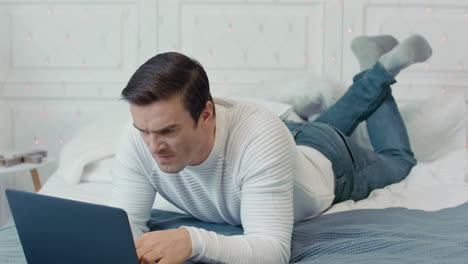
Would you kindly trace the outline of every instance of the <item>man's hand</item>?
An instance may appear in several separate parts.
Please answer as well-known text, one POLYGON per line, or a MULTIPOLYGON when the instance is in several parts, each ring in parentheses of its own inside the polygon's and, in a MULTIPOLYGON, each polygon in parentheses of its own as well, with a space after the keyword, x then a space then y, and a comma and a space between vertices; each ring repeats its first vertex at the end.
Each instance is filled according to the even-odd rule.
POLYGON ((145 233, 139 238, 135 240, 135 246, 137 251, 138 259, 140 264, 152 264, 156 261, 159 264, 180 264, 185 262, 190 257, 192 250, 192 245, 189 232, 184 228, 179 228, 177 229, 172 229, 161 231, 156 231, 145 233))

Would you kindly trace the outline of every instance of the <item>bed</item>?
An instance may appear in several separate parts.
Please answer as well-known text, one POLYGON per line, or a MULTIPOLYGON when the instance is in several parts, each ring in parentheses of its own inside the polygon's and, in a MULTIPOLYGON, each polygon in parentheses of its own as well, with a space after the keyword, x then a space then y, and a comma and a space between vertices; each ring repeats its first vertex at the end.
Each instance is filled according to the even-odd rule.
MULTIPOLYGON (((400 101, 402 115, 407 125, 410 140, 418 162, 406 179, 401 182, 373 191, 367 199, 358 202, 348 201, 333 205, 322 216, 295 224, 293 235, 291 263, 341 263, 345 262, 364 263, 396 263, 400 262, 449 263, 462 263, 468 259, 468 188, 468 150, 466 146, 466 104, 462 97, 455 95, 445 95, 414 101, 400 101)), ((76 134, 73 140, 64 147, 60 159, 60 167, 45 183, 39 193, 65 198, 107 205, 111 194, 111 172, 114 147, 118 134, 113 137, 105 132, 121 128, 129 116, 116 118, 111 117, 92 124, 76 134)), ((183 225, 190 224, 228 235, 242 234, 242 227, 203 223, 186 215, 158 195, 153 206, 152 217, 148 224, 152 230, 173 228, 183 225)), ((13 222, 11 219, 0 231, 0 263, 26 263, 13 222)), ((256 101, 282 117, 297 121, 302 120, 287 102, 256 101)), ((363 145, 370 147, 364 123, 358 127, 353 137, 363 145)))

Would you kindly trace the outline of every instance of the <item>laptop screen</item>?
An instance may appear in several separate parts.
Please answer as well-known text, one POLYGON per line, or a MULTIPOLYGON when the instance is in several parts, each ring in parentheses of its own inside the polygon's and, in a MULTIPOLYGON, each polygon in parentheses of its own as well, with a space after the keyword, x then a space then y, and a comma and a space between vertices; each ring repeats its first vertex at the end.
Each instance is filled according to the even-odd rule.
POLYGON ((126 212, 122 209, 60 198, 15 190, 7 189, 6 194, 26 259, 29 264, 58 263, 80 264, 107 263, 138 263, 136 252, 126 212))

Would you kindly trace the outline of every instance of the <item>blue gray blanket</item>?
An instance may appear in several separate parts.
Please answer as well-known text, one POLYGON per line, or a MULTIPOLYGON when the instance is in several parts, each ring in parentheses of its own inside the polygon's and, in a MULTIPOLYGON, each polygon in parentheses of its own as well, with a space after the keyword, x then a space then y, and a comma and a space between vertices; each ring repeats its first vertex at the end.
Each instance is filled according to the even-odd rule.
MULTIPOLYGON (((320 216, 313 219, 296 224, 293 231, 291 263, 468 263, 468 203, 455 207, 433 212, 396 208, 369 210, 357 210, 320 216)), ((227 235, 243 234, 242 226, 235 226, 205 223, 188 216, 175 213, 153 210, 151 219, 148 224, 152 230, 176 228, 182 225, 190 225, 227 235)), ((7 225, 0 230, 0 263, 26 263, 14 225, 7 225)))

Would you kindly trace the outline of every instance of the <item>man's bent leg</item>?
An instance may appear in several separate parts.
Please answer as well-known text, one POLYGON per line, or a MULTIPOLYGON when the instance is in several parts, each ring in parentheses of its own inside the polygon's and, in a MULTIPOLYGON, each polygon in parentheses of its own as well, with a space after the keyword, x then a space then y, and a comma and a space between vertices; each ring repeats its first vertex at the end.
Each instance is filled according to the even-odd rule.
MULTIPOLYGON (((404 179, 416 163, 412 153, 405 126, 391 92, 388 86, 388 92, 387 96, 383 101, 367 118, 367 127, 371 142, 376 152, 364 148, 355 143, 340 130, 322 122, 306 123, 297 123, 285 121, 296 141, 296 145, 305 145, 316 149, 326 156, 332 163, 332 167, 335 175, 335 203, 350 199, 355 200, 365 199, 372 190, 396 183, 404 179)), ((358 84, 367 72, 363 72, 355 77, 354 81, 358 84)))
POLYGON ((390 184, 399 182, 405 178, 410 172, 417 162, 412 152, 406 128, 391 92, 382 104, 370 115, 366 121, 367 129, 374 151, 368 150, 364 150, 359 146, 352 146, 354 153, 358 160, 365 160, 356 170, 354 177, 353 193, 351 199, 357 200, 366 198, 372 189, 382 188, 390 184))
POLYGON ((395 101, 391 93, 390 93, 381 105, 366 121, 369 138, 373 147, 374 151, 389 158, 392 158, 408 164, 415 165, 416 161, 412 152, 409 139, 406 128, 395 101))
POLYGON ((353 142, 350 138, 343 135, 343 139, 348 147, 348 153, 343 153, 342 158, 346 158, 351 159, 353 166, 346 171, 342 178, 335 187, 335 196, 334 203, 336 203, 350 199, 355 201, 367 198, 371 191, 402 181, 410 172, 412 168, 416 163, 412 155, 407 155, 400 151, 398 155, 394 153, 378 153, 363 147, 353 142))
MULTIPOLYGON (((335 203, 349 199, 356 200, 365 199, 371 191, 377 188, 382 188, 390 184, 396 183, 404 179, 409 173, 411 169, 416 163, 413 155, 405 126, 391 92, 390 86, 388 89, 388 94, 381 104, 367 119, 367 129, 374 151, 363 148, 344 135, 340 135, 346 147, 341 154, 334 152, 339 158, 335 157, 333 162, 337 163, 334 167, 344 167, 337 171, 334 169, 337 181, 335 191, 335 203)), ((365 73, 361 73, 355 77, 354 81, 358 83, 365 73)))
MULTIPOLYGON (((353 193, 348 197, 355 200, 364 199, 373 189, 385 187, 387 185, 401 181, 408 175, 411 169, 417 163, 412 152, 406 128, 395 101, 392 95, 390 86, 388 89, 388 94, 381 104, 366 120, 368 134, 374 151, 365 150, 353 143, 349 138, 343 139, 349 142, 349 147, 353 153, 351 153, 356 161, 355 168, 355 173, 353 177, 353 193)), ((354 81, 358 82, 363 77, 363 73, 355 77, 354 81)))
POLYGON ((338 129, 347 136, 350 136, 359 123, 367 119, 383 102, 391 92, 389 85, 395 83, 395 79, 386 71, 382 64, 378 62, 370 70, 362 72, 353 78, 353 84, 341 98, 336 103, 321 114, 315 121, 328 124, 338 129))
POLYGON ((371 150, 361 147, 337 129, 327 124, 315 122, 313 123, 301 123, 285 121, 286 125, 292 133, 297 145, 302 145, 314 148, 319 151, 331 161, 333 170, 335 177, 335 198, 333 204, 350 199, 355 200, 365 199, 371 191, 378 188, 382 188, 390 184, 397 183, 406 177, 414 164, 402 160, 397 156, 377 153, 371 150))
POLYGON ((357 200, 366 198, 372 190, 398 182, 405 178, 416 163, 410 145, 406 129, 390 89, 389 85, 396 81, 392 77, 402 69, 414 63, 426 60, 431 54, 431 48, 425 39, 419 36, 413 36, 408 39, 392 53, 387 55, 383 61, 376 63, 372 69, 359 74, 353 79, 354 83, 343 97, 317 119, 317 123, 300 126, 288 124, 298 145, 306 145, 317 149, 331 160, 336 179, 334 204, 348 199, 357 200), (354 143, 345 135, 351 135, 356 126, 363 120, 367 120, 367 127, 371 142, 375 151, 366 149, 354 143), (425 46, 423 51, 414 54, 415 49, 420 49, 425 46), (385 66, 389 67, 390 72, 385 66))

